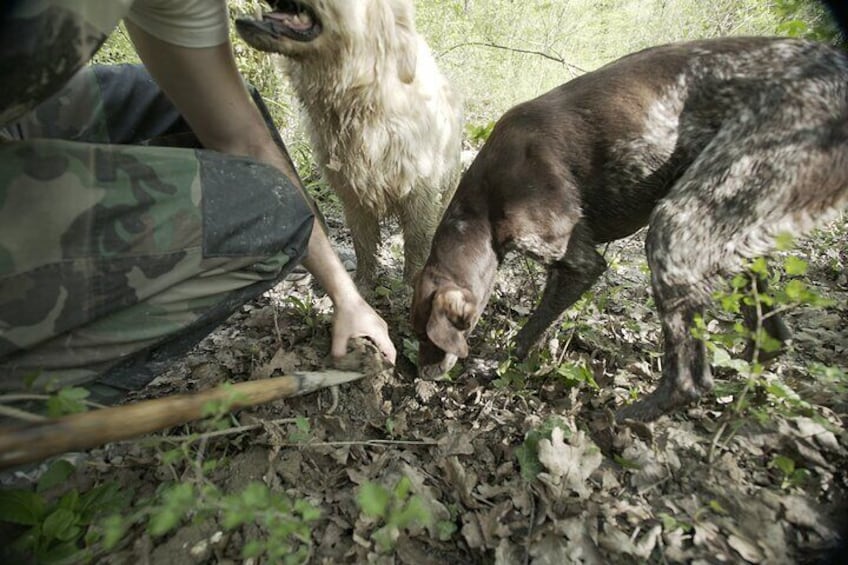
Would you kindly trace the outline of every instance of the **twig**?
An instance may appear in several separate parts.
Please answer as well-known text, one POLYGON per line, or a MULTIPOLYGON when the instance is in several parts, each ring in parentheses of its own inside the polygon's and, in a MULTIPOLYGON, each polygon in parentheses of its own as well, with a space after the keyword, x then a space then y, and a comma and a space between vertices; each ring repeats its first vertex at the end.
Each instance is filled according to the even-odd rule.
MULTIPOLYGON (((52 395, 27 393, 14 393, 10 394, 0 395, 0 404, 25 401, 45 401, 50 399, 52 395)), ((79 401, 88 407, 98 409, 107 407, 105 405, 95 402, 82 399, 84 400, 79 401)))
POLYGON ((542 51, 517 48, 496 44, 492 42, 464 42, 452 46, 436 55, 438 59, 452 51, 460 48, 469 46, 480 47, 486 47, 504 50, 519 53, 537 55, 559 63, 574 71, 585 73, 586 70, 578 66, 568 62, 562 58, 542 51))
POLYGON ((0 416, 8 417, 17 420, 33 423, 42 422, 46 420, 47 418, 43 416, 22 410, 16 408, 0 405, 0 416))
POLYGON ((530 500, 530 510, 528 530, 527 534, 525 538, 523 561, 523 565, 528 565, 530 562, 530 555, 531 537, 533 533, 535 518, 536 506, 535 501, 535 497, 533 494, 532 489, 527 488, 530 500))
POLYGON ((286 442, 279 445, 289 447, 333 447, 356 446, 371 446, 394 445, 415 445, 432 446, 439 445, 439 442, 434 440, 387 440, 371 439, 373 440, 353 441, 338 441, 316 442, 303 443, 293 442, 286 442))
POLYGON ((275 424, 296 423, 297 418, 282 418, 255 424, 249 424, 231 428, 202 433, 198 435, 164 436, 161 439, 165 441, 177 442, 190 441, 195 441, 240 433, 263 427, 267 423, 275 424))
POLYGON ((327 411, 326 409, 325 415, 332 415, 338 407, 339 403, 339 390, 338 386, 329 387, 330 394, 331 392, 332 401, 331 405, 327 411))
POLYGON ((714 460, 715 451, 718 445, 719 441, 725 430, 727 426, 727 420, 725 420, 719 427, 712 439, 708 456, 708 464, 712 464, 714 460))

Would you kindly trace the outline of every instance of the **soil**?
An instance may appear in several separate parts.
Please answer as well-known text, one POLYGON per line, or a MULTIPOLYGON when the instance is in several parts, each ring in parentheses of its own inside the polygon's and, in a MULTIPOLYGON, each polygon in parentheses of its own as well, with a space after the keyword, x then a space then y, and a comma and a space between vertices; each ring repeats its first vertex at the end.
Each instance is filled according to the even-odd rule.
MULTIPOLYGON (((389 323, 400 356, 395 370, 375 370, 372 363, 368 377, 347 385, 236 412, 231 422, 250 429, 210 437, 197 457, 224 462, 206 477, 225 492, 237 492, 256 480, 294 500, 305 499, 322 511, 311 527, 310 563, 663 563, 817 563, 836 552, 848 493, 848 382, 844 381, 848 346, 848 252, 844 221, 800 242, 795 254, 810 263, 805 282, 834 302, 830 307, 797 307, 784 316, 795 337, 788 352, 768 366, 761 384, 748 390, 745 410, 734 409, 746 382, 731 368, 715 367, 717 391, 695 405, 649 424, 615 425, 615 409, 654 388, 660 375, 660 330, 651 298, 640 233, 605 250, 610 268, 586 299, 574 306, 536 354, 524 365, 509 364, 510 341, 542 290, 544 271, 524 258, 508 258, 482 320, 470 341, 472 354, 445 381, 432 382, 415 378, 414 340, 408 324, 409 291, 401 281, 400 240, 393 225, 385 227, 380 286, 370 293, 370 300, 389 323), (433 519, 430 524, 401 527, 390 550, 381 552, 374 535, 382 523, 362 513, 356 497, 363 484, 376 483, 392 490, 403 476, 433 519), (828 380, 812 369, 816 363, 842 370, 842 379, 828 380), (779 399, 772 383, 785 383, 790 393, 779 399), (791 460, 794 475, 775 462, 791 460)), ((219 383, 328 367, 330 303, 307 275, 297 275, 243 308, 168 371, 129 401, 209 388, 219 383)), ((250 524, 229 532, 214 518, 186 524, 167 535, 154 537, 137 525, 103 563, 239 563, 245 539, 268 535, 250 524)), ((140 499, 174 477, 166 472, 157 443, 138 439, 90 451, 78 473, 89 481, 118 480, 140 499)), ((339 221, 330 221, 332 236, 342 251, 349 248, 339 221)), ((196 423, 164 432, 159 436, 181 436, 207 429, 196 423)), ((193 471, 187 466, 177 480, 191 480, 193 471)))

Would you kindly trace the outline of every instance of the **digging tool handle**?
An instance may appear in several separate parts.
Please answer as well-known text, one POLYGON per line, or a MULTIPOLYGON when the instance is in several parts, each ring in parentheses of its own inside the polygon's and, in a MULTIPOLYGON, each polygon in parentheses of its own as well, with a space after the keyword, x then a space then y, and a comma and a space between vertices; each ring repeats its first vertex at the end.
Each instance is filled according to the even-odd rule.
POLYGON ((111 442, 124 440, 189 422, 205 416, 204 409, 209 403, 223 402, 229 410, 266 403, 274 400, 305 394, 319 389, 360 379, 365 374, 352 371, 327 370, 319 372, 300 372, 289 375, 234 384, 196 393, 179 395, 90 411, 19 427, 0 429, 0 469, 36 461, 64 452, 88 449, 111 442))

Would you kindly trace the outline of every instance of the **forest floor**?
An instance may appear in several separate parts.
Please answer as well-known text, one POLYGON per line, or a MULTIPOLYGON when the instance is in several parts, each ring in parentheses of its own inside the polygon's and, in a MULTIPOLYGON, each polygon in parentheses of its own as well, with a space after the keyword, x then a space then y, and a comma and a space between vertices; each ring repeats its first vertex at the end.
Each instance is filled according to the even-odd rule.
MULTIPOLYGON (((660 332, 645 265, 642 233, 612 245, 605 252, 611 267, 585 299, 571 308, 539 353, 523 364, 509 363, 510 340, 538 296, 545 276, 539 267, 521 258, 509 258, 499 274, 495 291, 470 343, 472 354, 442 382, 415 378, 415 348, 408 321, 410 293, 401 282, 400 240, 386 226, 380 283, 370 300, 389 323, 400 356, 396 368, 341 387, 239 411, 225 422, 242 429, 211 432, 202 424, 183 425, 146 439, 113 444, 83 455, 72 482, 83 486, 110 479, 134 496, 136 510, 172 483, 212 484, 222 493, 239 493, 255 482, 293 501, 306 501, 321 511, 291 548, 302 547, 312 563, 535 563, 818 563, 837 545, 848 502, 848 381, 848 252, 843 220, 798 243, 796 254, 810 264, 805 282, 834 303, 826 308, 798 307, 784 316, 794 335, 792 346, 752 385, 730 368, 716 367, 716 392, 691 407, 647 425, 615 425, 613 414, 617 408, 656 387, 659 375, 660 332), (183 442, 182 460, 165 450, 183 442)), ((241 310, 132 400, 209 388, 217 384, 328 366, 330 304, 307 275, 285 282, 241 310)), ((228 526, 222 513, 180 523, 161 535, 152 535, 150 524, 139 520, 102 563, 242 563, 245 544, 287 534, 259 522, 228 526)), ((343 251, 349 245, 338 220, 330 219, 331 234, 343 251)), ((267 557, 245 562, 275 562, 267 557)))

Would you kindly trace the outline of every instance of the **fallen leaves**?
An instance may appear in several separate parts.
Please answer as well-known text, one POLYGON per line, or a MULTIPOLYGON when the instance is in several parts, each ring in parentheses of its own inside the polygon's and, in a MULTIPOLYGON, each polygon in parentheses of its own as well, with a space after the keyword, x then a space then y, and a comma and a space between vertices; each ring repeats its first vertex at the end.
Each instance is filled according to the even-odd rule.
MULTIPOLYGON (((786 563, 818 560, 837 540, 839 506, 848 496, 848 438, 844 398, 814 390, 815 382, 808 382, 810 407, 803 415, 770 411, 768 420, 732 416, 729 405, 709 397, 694 409, 648 424, 614 425, 610 410, 654 387, 661 370, 658 359, 659 328, 648 294, 641 241, 635 238, 617 244, 621 258, 584 304, 564 316, 563 330, 548 341, 557 356, 591 369, 597 390, 585 382, 569 388, 560 380, 525 374, 523 389, 493 385, 521 313, 532 309, 534 296, 525 290, 539 283, 541 272, 511 266, 499 275, 498 288, 478 330, 471 337, 474 355, 452 381, 418 381, 410 364, 401 358, 398 371, 340 388, 337 408, 329 414, 329 391, 240 413, 242 422, 280 421, 209 441, 230 463, 211 479, 223 485, 261 476, 269 487, 320 506, 323 515, 313 530, 313 562, 552 564, 573 563, 786 563), (383 525, 365 515, 355 499, 358 487, 372 482, 389 489, 403 478, 433 521, 387 532, 395 552, 379 552, 371 535, 383 525), (809 480, 793 482, 783 475, 800 469, 809 480)), ((261 377, 295 369, 308 370, 327 362, 329 326, 314 316, 308 324, 284 296, 297 292, 303 305, 313 298, 310 288, 286 284, 242 311, 191 353, 196 372, 176 369, 147 392, 180 390, 224 375, 261 377)), ((819 327, 814 320, 821 312, 799 312, 788 324, 805 332, 796 351, 770 367, 772 379, 801 378, 811 359, 844 364, 847 287, 829 289, 840 298, 819 327)), ((400 341, 410 338, 407 319, 408 298, 400 293, 374 299, 400 341)), ((95 455, 89 473, 113 473, 119 446, 95 455)), ((141 538, 115 561, 143 561, 147 541, 141 538)), ((156 473, 127 474, 141 489, 156 489, 156 473)), ((236 554, 226 539, 214 546, 217 557, 236 554)), ((157 552, 181 555, 175 543, 157 552)), ((720 372, 716 381, 733 383, 732 377, 720 372)), ((316 302, 309 312, 325 312, 325 305, 316 302)))

